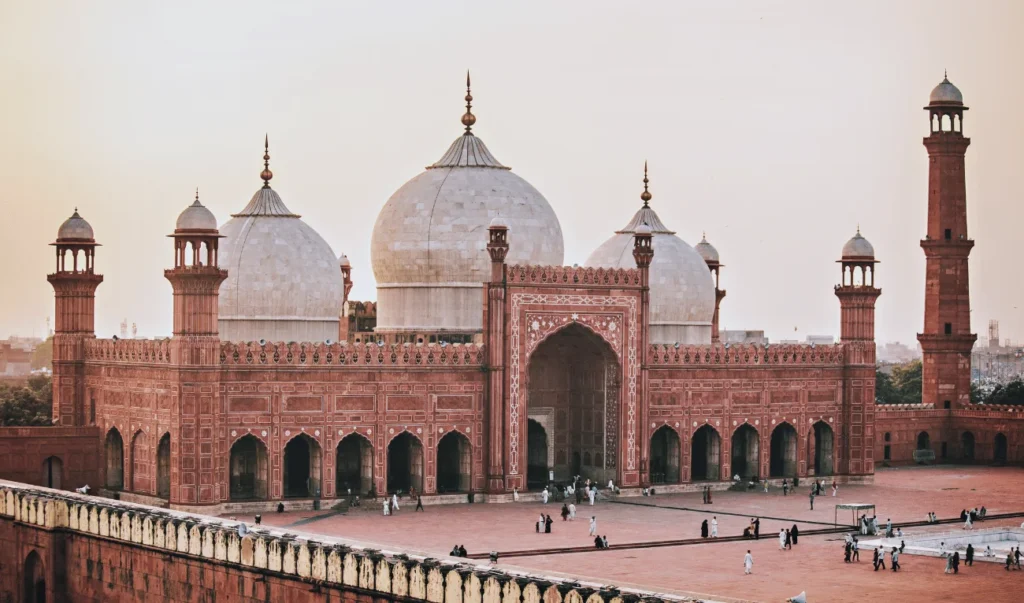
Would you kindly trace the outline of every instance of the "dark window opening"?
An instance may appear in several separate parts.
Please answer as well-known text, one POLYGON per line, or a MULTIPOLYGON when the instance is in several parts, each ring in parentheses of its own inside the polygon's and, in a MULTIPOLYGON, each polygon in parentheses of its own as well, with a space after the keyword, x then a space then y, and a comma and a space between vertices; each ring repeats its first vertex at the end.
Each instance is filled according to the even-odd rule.
POLYGON ((952 238, 952 233, 951 229, 945 229, 944 235, 946 240, 951 240, 952 238))
POLYGON ((941 457, 946 459, 947 455, 947 443, 942 441, 941 446, 941 457))
POLYGON ((891 449, 890 445, 885 445, 884 448, 884 454, 883 458, 886 462, 887 461, 891 460, 891 449))
POLYGON ((949 400, 945 400, 944 403, 944 408, 946 409, 950 409, 951 407, 951 401, 949 400))
POLYGON ((952 333, 952 323, 945 323, 944 326, 944 331, 946 335, 951 335, 952 333))
POLYGON ((886 442, 890 442, 891 440, 891 434, 890 432, 886 432, 884 435, 884 441, 886 442))

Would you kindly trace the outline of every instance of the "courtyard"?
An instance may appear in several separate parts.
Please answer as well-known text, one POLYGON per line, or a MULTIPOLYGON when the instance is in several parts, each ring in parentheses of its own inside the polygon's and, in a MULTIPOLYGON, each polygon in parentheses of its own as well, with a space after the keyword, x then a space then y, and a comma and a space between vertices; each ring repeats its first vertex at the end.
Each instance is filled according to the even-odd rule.
MULTIPOLYGON (((1024 588, 1024 572, 1007 572, 998 563, 961 564, 959 575, 943 575, 944 559, 906 554, 900 557, 902 572, 872 571, 870 548, 863 547, 859 563, 843 564, 843 534, 802 534, 832 527, 836 503, 875 503, 880 524, 891 518, 895 524, 923 521, 931 510, 942 520, 957 518, 962 509, 985 505, 990 516, 1024 512, 1024 471, 1018 468, 962 467, 946 466, 880 469, 872 485, 841 485, 835 498, 830 491, 816 499, 814 511, 809 509, 808 486, 803 485, 785 497, 780 489, 763 492, 715 492, 713 504, 702 504, 701 493, 599 499, 592 508, 584 500, 574 522, 562 522, 559 503, 526 502, 497 504, 427 506, 424 512, 414 512, 415 501, 404 500, 397 514, 384 518, 377 503, 343 513, 305 511, 263 515, 263 523, 303 533, 341 537, 391 550, 405 550, 442 558, 459 543, 473 556, 496 550, 505 554, 499 564, 529 572, 561 575, 605 584, 700 596, 715 601, 780 601, 806 590, 810 602, 858 601, 873 598, 902 601, 1012 600, 1014 589, 1024 588), (739 536, 754 515, 761 518, 761 540, 682 543, 668 542, 699 539, 701 521, 717 516, 720 537, 739 536), (802 535, 792 550, 779 551, 778 531, 798 524, 802 535), (607 537, 612 550, 596 550, 588 533, 589 516, 597 516, 598 533, 607 537), (551 534, 536 533, 534 525, 541 512, 555 519, 551 534), (754 557, 753 575, 743 575, 742 560, 748 548, 754 557)), ((904 528, 907 539, 960 530, 960 523, 904 528)), ((978 522, 977 529, 1020 526, 1023 516, 978 522)), ((468 560, 477 565, 486 560, 468 560)))

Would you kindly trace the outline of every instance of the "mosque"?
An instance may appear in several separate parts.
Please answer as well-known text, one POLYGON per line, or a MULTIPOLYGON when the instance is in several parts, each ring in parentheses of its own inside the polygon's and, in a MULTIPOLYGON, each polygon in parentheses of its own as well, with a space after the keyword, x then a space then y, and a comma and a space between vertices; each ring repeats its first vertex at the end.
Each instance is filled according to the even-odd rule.
MULTIPOLYGON (((476 132, 468 78, 463 130, 436 162, 401 186, 381 208, 373 229, 371 255, 378 296, 375 302, 350 301, 353 270, 274 188, 267 141, 260 186, 245 206, 222 224, 197 198, 181 213, 170 236, 173 267, 164 271, 173 288, 173 337, 161 340, 97 339, 94 334, 94 292, 100 284, 94 230, 77 211, 58 229, 55 272, 48 277, 55 290, 54 415, 59 426, 94 426, 103 487, 123 498, 187 509, 264 508, 283 499, 306 502, 398 491, 459 500, 499 500, 577 475, 630 488, 650 485, 681 490, 733 479, 832 476, 847 482, 872 478, 876 456, 874 307, 877 296, 874 249, 859 233, 838 248, 841 280, 835 288, 841 319, 841 341, 830 345, 723 344, 719 338, 722 259, 706 238, 691 246, 657 215, 646 171, 636 212, 579 266, 564 266, 563 236, 555 209, 535 187, 498 160, 476 132)), ((964 208, 961 178, 931 179, 937 201, 961 199, 940 213, 964 208)), ((955 118, 960 155, 962 109, 940 98, 947 80, 931 95, 931 116, 955 118)), ((954 244, 933 248, 928 259, 956 253, 966 267, 965 220, 954 244)), ((946 340, 934 352, 953 362, 941 365, 942 376, 963 374, 946 340)), ((970 324, 956 326, 956 345, 966 346, 970 324)))

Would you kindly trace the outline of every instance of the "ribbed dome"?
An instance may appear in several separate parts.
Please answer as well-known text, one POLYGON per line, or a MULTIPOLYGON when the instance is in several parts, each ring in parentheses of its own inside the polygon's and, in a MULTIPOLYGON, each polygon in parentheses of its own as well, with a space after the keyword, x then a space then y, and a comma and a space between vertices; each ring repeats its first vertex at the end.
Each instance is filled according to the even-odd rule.
POLYGON ((715 285, 707 264, 698 252, 665 226, 653 209, 645 205, 633 217, 628 224, 594 251, 586 261, 586 265, 594 267, 635 268, 636 264, 632 255, 634 234, 641 223, 652 228, 653 259, 649 269, 651 343, 672 343, 699 344, 710 343, 715 301, 715 285))
POLYGON ((959 89, 944 77, 943 81, 934 88, 930 95, 930 104, 963 104, 963 99, 962 94, 959 89))
POLYGON ((874 259, 874 251, 873 247, 868 240, 861 236, 859 227, 857 233, 843 246, 842 253, 842 259, 874 259))
POLYGON ((57 236, 58 242, 85 241, 92 241, 94 238, 94 233, 90 224, 83 218, 79 214, 76 208, 72 216, 65 220, 59 228, 57 236))
POLYGON ((715 247, 708 242, 705 234, 699 243, 695 246, 695 250, 702 256, 706 263, 713 264, 718 264, 720 260, 719 254, 715 247))
POLYGON ((198 191, 194 203, 183 210, 177 219, 176 224, 176 230, 198 230, 213 231, 217 230, 217 222, 215 217, 211 211, 199 202, 198 191))
POLYGON ((228 278, 221 287, 219 303, 219 327, 221 339, 231 341, 322 341, 338 337, 338 317, 344 295, 342 277, 338 267, 338 258, 324 239, 285 206, 279 195, 267 184, 254 195, 247 206, 221 227, 220 266, 228 271, 228 278))
POLYGON ((371 258, 378 289, 377 329, 396 331, 431 330, 476 331, 482 328, 482 283, 490 278, 490 260, 486 250, 489 224, 499 215, 509 229, 510 249, 506 261, 511 264, 561 265, 563 261, 563 240, 559 222, 549 203, 534 187, 497 161, 480 139, 468 131, 451 145, 442 158, 396 191, 380 211, 372 235, 371 258))

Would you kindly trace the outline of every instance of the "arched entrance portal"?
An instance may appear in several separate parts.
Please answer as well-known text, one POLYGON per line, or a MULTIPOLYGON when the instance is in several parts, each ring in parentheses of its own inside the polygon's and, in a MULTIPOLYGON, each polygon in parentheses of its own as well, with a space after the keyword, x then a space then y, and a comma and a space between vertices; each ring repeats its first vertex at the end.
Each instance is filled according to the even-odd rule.
POLYGON ((357 433, 351 433, 343 438, 337 447, 336 456, 336 462, 335 489, 338 496, 354 494, 367 495, 373 488, 373 453, 372 446, 369 440, 357 433))
POLYGON ((814 426, 814 467, 815 475, 822 476, 832 475, 834 471, 834 433, 831 427, 827 423, 819 421, 814 426))
POLYGON ((468 492, 471 488, 472 460, 472 454, 470 442, 466 436, 456 431, 451 431, 442 437, 438 444, 437 453, 437 489, 439 493, 456 492, 468 492))
POLYGON ((744 424, 735 430, 731 438, 732 452, 731 456, 732 464, 732 473, 746 479, 758 477, 759 467, 759 436, 756 429, 748 424, 744 424))
POLYGON ((571 324, 550 336, 537 347, 530 357, 527 384, 527 405, 531 414, 545 412, 555 417, 548 436, 554 449, 552 469, 556 480, 566 480, 576 473, 604 484, 610 479, 618 480, 620 405, 620 367, 615 353, 605 341, 588 329, 576 323, 571 324), (573 471, 575 460, 579 459, 579 471, 573 471))
POLYGON ((267 449, 263 442, 251 434, 247 434, 235 442, 231 448, 229 465, 230 477, 230 500, 241 500, 266 499, 269 495, 267 490, 269 467, 267 449))
POLYGON ((134 492, 147 493, 151 492, 150 477, 150 449, 148 437, 141 429, 133 437, 131 443, 131 459, 130 466, 131 470, 130 481, 130 490, 134 492))
POLYGON ((694 434, 691 441, 691 481, 712 480, 720 480, 721 439, 717 431, 711 426, 706 424, 698 429, 694 434))
POLYGON ((51 456, 44 460, 43 465, 43 485, 49 488, 57 489, 61 489, 63 468, 63 462, 59 457, 51 456))
POLYGON ((652 435, 650 450, 650 482, 656 484, 674 484, 680 482, 680 456, 681 444, 677 433, 667 425, 663 425, 652 435))
POLYGON ((33 550, 26 558, 23 569, 23 595, 22 600, 27 603, 45 603, 46 599, 46 586, 45 573, 42 560, 37 552, 33 550))
POLYGON ((928 432, 920 432, 917 437, 917 450, 930 450, 930 438, 928 432))
POLYGON ((388 446, 387 471, 387 491, 392 492, 409 492, 413 489, 422 493, 423 483, 423 449, 421 441, 408 432, 402 432, 391 440, 388 446))
POLYGON ((124 489, 124 446, 122 438, 120 434, 116 428, 111 428, 106 437, 105 444, 106 474, 105 486, 109 489, 116 490, 124 489))
POLYGON ((157 496, 163 498, 169 498, 170 492, 170 433, 165 433, 160 439, 157 450, 157 496))
POLYGON ((549 451, 546 429, 537 421, 529 418, 528 422, 527 489, 541 489, 548 481, 548 465, 549 451))
POLYGON ((773 431, 771 440, 770 463, 770 477, 792 477, 796 475, 797 469, 797 435, 795 429, 788 423, 782 422, 773 431))
POLYGON ((1008 443, 1006 435, 1002 433, 997 433, 994 439, 994 451, 993 460, 997 463, 1006 463, 1007 459, 1008 443))
POLYGON ((284 449, 283 472, 283 496, 288 497, 319 497, 321 493, 320 489, 321 477, 321 449, 317 441, 303 432, 288 442, 284 449))
POLYGON ((973 461, 975 454, 975 439, 972 432, 967 431, 962 434, 961 441, 962 459, 966 461, 973 461))

